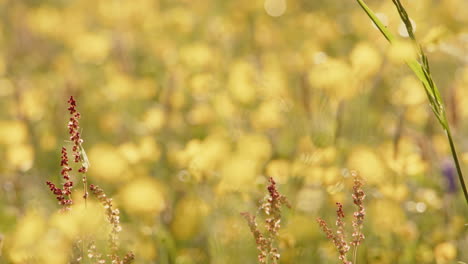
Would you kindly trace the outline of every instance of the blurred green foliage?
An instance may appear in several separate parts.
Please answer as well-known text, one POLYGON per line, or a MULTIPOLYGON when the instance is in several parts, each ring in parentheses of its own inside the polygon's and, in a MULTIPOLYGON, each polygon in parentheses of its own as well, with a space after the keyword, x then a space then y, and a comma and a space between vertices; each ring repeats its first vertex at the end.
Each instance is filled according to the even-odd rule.
MULTIPOLYGON (((98 238, 104 223, 92 205, 86 210, 76 204, 76 211, 87 211, 88 217, 62 218, 55 213, 59 207, 45 184, 46 180, 60 181, 60 146, 68 145, 66 101, 71 94, 77 98, 85 147, 91 163, 87 181, 103 187, 121 210, 123 230, 121 237, 122 249, 135 251, 137 263, 256 263, 256 248, 247 225, 238 213, 253 210, 266 192, 266 176, 273 176, 294 208, 285 212, 280 235, 281 263, 338 263, 337 255, 314 221, 319 215, 331 223, 335 216, 335 201, 344 202, 345 212, 352 212, 351 185, 348 169, 357 169, 366 181, 366 239, 359 252, 360 263, 451 263, 468 260, 468 243, 466 206, 458 188, 445 136, 432 116, 420 83, 404 65, 403 60, 412 54, 405 45, 405 30, 391 1, 367 1, 391 31, 399 34, 403 44, 391 48, 354 1, 322 0, 209 1, 169 0, 98 1, 84 0, 0 0, 0 189, 0 263, 63 263, 69 255, 73 236, 94 233, 98 238)), ((468 142, 463 135, 468 131, 468 2, 464 0, 421 0, 404 3, 416 25, 416 34, 421 41, 431 62, 434 78, 441 90, 466 172, 468 159, 468 142)), ((75 191, 82 189, 77 178, 75 191)))

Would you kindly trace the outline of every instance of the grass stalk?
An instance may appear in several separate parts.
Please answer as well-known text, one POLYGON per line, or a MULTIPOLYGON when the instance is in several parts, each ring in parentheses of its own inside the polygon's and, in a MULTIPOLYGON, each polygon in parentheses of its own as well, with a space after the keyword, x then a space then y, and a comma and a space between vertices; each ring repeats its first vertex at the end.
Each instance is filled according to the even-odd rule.
POLYGON ((459 162, 457 153, 455 147, 450 130, 446 130, 447 137, 449 142, 451 151, 452 153, 458 174, 459 178, 463 191, 468 204, 468 192, 465 183, 462 173, 460 164, 459 162))
POLYGON ((353 264, 357 264, 357 254, 358 246, 354 246, 353 249, 353 264))
MULTIPOLYGON (((450 146, 452 156, 456 167, 459 180, 465 199, 468 205, 468 193, 458 157, 447 117, 443 101, 441 97, 440 92, 432 78, 429 65, 428 60, 421 46, 417 43, 409 17, 400 0, 392 0, 399 13, 400 17, 407 29, 409 35, 418 51, 419 62, 417 59, 409 59, 405 62, 422 83, 429 101, 433 113, 446 133, 450 146)), ((393 45, 395 41, 395 36, 388 30, 371 9, 367 6, 363 0, 356 0, 361 7, 377 27, 384 37, 393 45)))

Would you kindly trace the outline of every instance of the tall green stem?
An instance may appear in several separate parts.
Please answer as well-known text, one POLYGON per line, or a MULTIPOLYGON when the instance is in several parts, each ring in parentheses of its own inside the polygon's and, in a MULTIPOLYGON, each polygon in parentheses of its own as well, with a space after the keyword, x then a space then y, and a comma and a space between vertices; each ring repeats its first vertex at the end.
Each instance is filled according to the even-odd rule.
POLYGON ((457 171, 458 176, 461 184, 464 195, 467 202, 468 204, 468 193, 463 176, 457 154, 450 130, 451 129, 445 129, 446 133, 450 146, 451 151, 455 164, 457 171))
MULTIPOLYGON (((422 83, 429 101, 430 105, 435 116, 436 117, 446 133, 450 146, 451 152, 457 171, 459 179, 464 195, 465 199, 468 205, 468 194, 455 147, 450 130, 449 124, 445 114, 445 108, 438 89, 432 78, 427 58, 424 53, 422 48, 418 44, 414 35, 410 19, 400 0, 392 0, 396 7, 400 15, 401 20, 405 23, 408 33, 414 43, 418 48, 419 55, 421 62, 415 59, 409 59, 406 63, 422 83)), ((384 25, 370 8, 365 4, 363 0, 356 0, 361 7, 377 27, 384 37, 392 44, 393 44, 395 38, 391 32, 384 25)))
POLYGON ((353 264, 357 264, 357 254, 358 246, 354 246, 353 251, 353 264))

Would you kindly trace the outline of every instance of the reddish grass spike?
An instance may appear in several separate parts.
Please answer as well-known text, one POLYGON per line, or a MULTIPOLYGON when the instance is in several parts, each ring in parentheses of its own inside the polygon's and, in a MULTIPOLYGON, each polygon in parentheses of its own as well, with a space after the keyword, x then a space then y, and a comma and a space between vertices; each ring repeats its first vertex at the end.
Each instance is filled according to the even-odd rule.
MULTIPOLYGON (((122 259, 118 254, 118 234, 121 230, 120 221, 120 213, 118 209, 113 208, 112 199, 107 197, 103 190, 98 186, 91 184, 89 187, 91 191, 104 206, 107 219, 112 228, 109 237, 110 254, 108 256, 113 264, 128 264, 134 261, 135 256, 133 252, 129 252, 122 259)), ((84 193, 83 197, 86 203, 88 195, 86 174, 89 164, 86 155, 82 146, 83 140, 80 133, 79 120, 81 116, 76 108, 77 104, 72 95, 68 101, 69 106, 67 109, 71 116, 67 125, 70 138, 72 142, 72 153, 74 162, 79 164, 78 173, 82 174, 82 180, 84 189, 84 193)), ((72 169, 69 164, 67 148, 62 146, 61 153, 61 157, 60 166, 62 167, 61 172, 64 181, 62 189, 57 187, 52 182, 48 181, 46 183, 53 194, 65 210, 69 210, 73 202, 71 198, 72 189, 74 185, 69 173, 72 169)), ((101 254, 96 251, 96 246, 92 240, 87 251, 89 259, 95 260, 95 263, 105 263, 106 261, 101 254)), ((82 255, 76 260, 81 261, 83 257, 82 255)))
POLYGON ((120 213, 119 209, 113 209, 112 199, 107 197, 102 188, 93 184, 92 183, 89 187, 92 193, 101 203, 104 207, 108 222, 111 224, 112 228, 109 238, 109 243, 111 250, 111 259, 117 261, 116 263, 120 263, 120 258, 117 254, 118 248, 118 234, 121 230, 120 221, 120 213))
POLYGON ((290 207, 286 197, 279 193, 276 187, 276 183, 273 178, 269 177, 269 184, 267 188, 268 192, 261 205, 260 208, 266 215, 265 224, 265 232, 262 233, 258 228, 256 217, 248 213, 240 213, 247 221, 251 232, 253 235, 259 251, 258 257, 259 263, 268 263, 277 264, 280 258, 279 250, 275 246, 281 222, 281 206, 284 205, 290 207))
POLYGON ((124 264, 130 264, 135 258, 135 256, 133 252, 130 252, 126 254, 122 262, 124 264))
POLYGON ((361 231, 362 229, 365 216, 366 213, 363 205, 363 201, 366 196, 361 188, 363 185, 362 179, 356 174, 353 174, 354 178, 353 195, 352 194, 354 204, 357 206, 357 210, 353 214, 354 219, 353 222, 353 235, 352 233, 353 239, 352 243, 356 248, 365 238, 361 231))
POLYGON ((340 203, 336 203, 337 207, 338 207, 337 214, 336 226, 337 226, 336 236, 334 238, 334 243, 339 253, 339 259, 343 261, 344 264, 349 263, 347 260, 346 255, 350 248, 347 242, 346 241, 344 229, 345 224, 343 220, 344 218, 343 205, 340 203))
MULTIPOLYGON (((73 159, 75 163, 82 163, 77 172, 82 174, 82 180, 84 188, 84 193, 83 198, 86 200, 88 196, 87 187, 87 179, 85 174, 89 165, 83 158, 83 150, 82 146, 83 140, 81 137, 79 122, 81 115, 76 108, 77 106, 76 101, 72 95, 68 101, 69 106, 67 109, 71 116, 67 125, 69 131, 70 139, 73 143, 72 150, 73 159)), ((62 147, 61 152, 61 157, 60 166, 62 167, 61 174, 64 180, 63 189, 58 188, 50 182, 47 182, 47 184, 56 197, 60 204, 66 208, 64 209, 69 209, 69 206, 74 203, 71 198, 73 183, 69 174, 72 169, 69 164, 67 149, 66 147, 62 147)))
POLYGON ((345 217, 344 215, 343 208, 342 210, 343 205, 341 203, 337 202, 336 204, 338 208, 337 213, 338 220, 339 218, 343 218, 345 217))
POLYGON ((69 105, 70 105, 68 109, 70 112, 70 114, 74 114, 76 111, 76 101, 75 101, 73 96, 72 95, 68 101, 69 105))
POLYGON ((322 219, 321 218, 317 218, 317 221, 319 225, 322 229, 325 234, 326 234, 327 238, 332 239, 334 240, 334 236, 332 231, 328 226, 326 222, 322 219))
POLYGON ((68 101, 69 105, 68 109, 71 116, 68 123, 68 127, 69 131, 70 139, 73 143, 73 145, 72 149, 75 163, 77 163, 82 162, 81 153, 81 145, 83 142, 83 140, 79 131, 80 130, 79 121, 80 117, 81 119, 81 114, 76 110, 77 105, 75 100, 73 96, 72 95, 68 101))
POLYGON ((364 239, 364 235, 362 234, 362 230, 365 213, 365 209, 363 203, 365 196, 365 194, 361 188, 364 185, 362 180, 353 170, 352 174, 354 178, 353 195, 352 193, 353 202, 357 207, 357 211, 354 212, 353 217, 354 217, 353 224, 353 239, 349 244, 346 240, 344 226, 345 228, 344 217, 345 217, 342 204, 338 202, 336 203, 337 207, 336 215, 337 214, 336 224, 337 228, 335 235, 323 219, 319 218, 317 220, 320 227, 328 238, 333 242, 339 253, 339 258, 343 264, 352 264, 353 262, 347 260, 347 254, 350 249, 350 245, 354 246, 353 253, 354 263, 356 263, 357 255, 357 248, 364 239))
POLYGON ((48 181, 46 183, 49 187, 49 188, 56 197, 59 202, 59 204, 63 206, 63 209, 68 210, 69 206, 73 204, 71 197, 71 191, 73 187, 73 181, 71 181, 69 173, 73 168, 69 168, 67 151, 65 147, 62 147, 61 154, 61 160, 60 164, 62 168, 60 173, 65 181, 63 184, 63 189, 57 188, 52 182, 48 181))

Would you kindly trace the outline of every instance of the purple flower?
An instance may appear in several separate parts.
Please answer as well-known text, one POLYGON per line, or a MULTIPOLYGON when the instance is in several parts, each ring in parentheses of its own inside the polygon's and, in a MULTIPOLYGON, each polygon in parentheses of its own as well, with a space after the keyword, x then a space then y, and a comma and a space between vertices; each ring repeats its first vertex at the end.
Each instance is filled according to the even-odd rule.
POLYGON ((441 167, 441 171, 446 181, 447 187, 447 191, 450 193, 455 193, 457 192, 456 181, 456 176, 457 174, 456 169, 451 159, 445 159, 442 163, 441 167))

